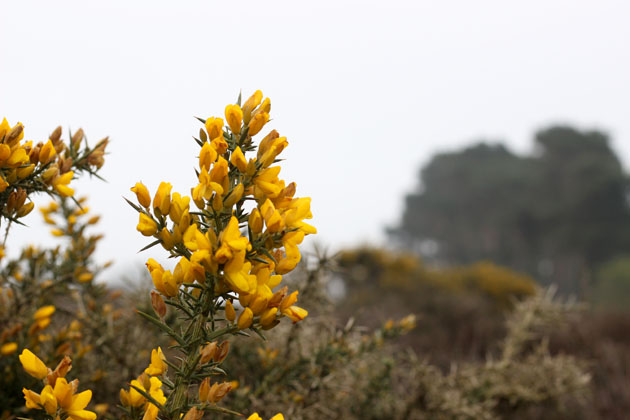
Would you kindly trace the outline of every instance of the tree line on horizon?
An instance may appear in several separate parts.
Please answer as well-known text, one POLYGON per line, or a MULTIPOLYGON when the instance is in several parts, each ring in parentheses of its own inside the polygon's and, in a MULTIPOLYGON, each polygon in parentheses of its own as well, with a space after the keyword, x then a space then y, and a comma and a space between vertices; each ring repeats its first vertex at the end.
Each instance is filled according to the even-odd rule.
POLYGON ((401 247, 413 250, 430 263, 437 265, 467 264, 482 260, 489 260, 532 275, 543 284, 556 283, 562 293, 583 296, 588 293, 595 271, 607 262, 630 253, 630 180, 619 158, 610 145, 610 137, 602 131, 583 131, 567 126, 554 126, 537 132, 534 137, 533 153, 526 155, 515 154, 502 143, 480 142, 456 151, 436 154, 419 172, 419 188, 406 196, 404 211, 399 225, 387 229, 388 236, 401 247))

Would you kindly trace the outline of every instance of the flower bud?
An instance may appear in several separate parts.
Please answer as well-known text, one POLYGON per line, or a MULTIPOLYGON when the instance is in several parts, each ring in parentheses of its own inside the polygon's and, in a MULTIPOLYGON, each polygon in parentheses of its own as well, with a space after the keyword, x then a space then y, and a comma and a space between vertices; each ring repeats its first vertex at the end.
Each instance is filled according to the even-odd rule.
POLYGON ((43 165, 47 164, 49 162, 55 157, 56 153, 56 151, 53 144, 51 140, 48 140, 41 148, 39 152, 39 162, 43 165))
POLYGON ((200 402, 207 402, 208 400, 210 389, 210 377, 206 377, 199 386, 198 394, 200 402))
POLYGON ((207 401, 214 403, 219 402, 232 388, 231 382, 224 382, 220 384, 214 383, 210 388, 207 401))
POLYGON ((57 126, 54 131, 53 131, 49 137, 50 140, 54 143, 58 142, 61 136, 62 132, 62 128, 61 126, 57 126))
POLYGON ((13 190, 9 195, 7 200, 6 209, 7 213, 11 214, 13 213, 23 206, 26 199, 26 191, 21 188, 16 189, 18 190, 13 190))
POLYGON ((204 414, 204 412, 199 410, 195 407, 192 407, 186 414, 183 418, 183 420, 201 420, 204 414))
POLYGON ((165 227, 160 231, 159 236, 162 242, 162 246, 167 250, 169 250, 173 249, 173 248, 177 242, 175 240, 174 235, 169 232, 168 228, 165 227))
MULTIPOLYGON (((39 144, 30 150, 29 155, 29 159, 31 163, 35 164, 39 162, 39 155, 41 148, 42 144, 40 142, 39 144)), ((0 152, 0 156, 0 160, 4 160, 6 159, 2 159, 2 153, 0 152)), ((1 152, 1 147, 5 146, 8 150, 8 146, 4 145, 3 145, 1 146, 0 146, 0 150, 1 152)))
POLYGON ((10 146, 11 146, 19 141, 23 136, 23 124, 19 123, 11 129, 5 137, 4 142, 10 146))
POLYGON ((258 208, 254 208, 251 212, 249 216, 248 223, 251 230, 253 234, 259 234, 262 232, 263 226, 263 220, 259 211, 258 208))
POLYGON ((211 165, 215 162, 218 156, 217 150, 210 145, 211 144, 206 142, 202 147, 200 152, 199 159, 199 165, 201 169, 205 169, 206 171, 210 170, 211 165))
POLYGON ((249 124, 249 130, 248 135, 253 136, 260 132, 264 126, 269 120, 269 114, 265 112, 261 112, 255 114, 249 124))
POLYGON ((248 307, 249 308, 245 308, 243 312, 239 316, 237 324, 239 329, 244 329, 248 328, 252 325, 253 321, 253 314, 252 310, 248 307))
POLYGON ((71 142, 73 149, 76 150, 80 147, 80 144, 84 137, 84 132, 81 128, 78 130, 72 135, 71 142))
POLYGON ((246 124, 249 123, 251 116, 253 110, 261 103, 263 95, 261 91, 257 90, 251 97, 247 99, 243 105, 242 109, 243 113, 243 119, 246 124))
POLYGON ((224 205, 223 200, 221 195, 217 193, 215 193, 212 200, 212 207, 216 212, 220 212, 223 209, 224 205))
POLYGON ((58 176, 59 174, 59 169, 57 165, 53 164, 45 170, 42 174, 42 179, 47 182, 52 179, 58 176))
POLYGON ((153 290, 151 292, 151 303, 154 310, 157 315, 162 319, 163 319, 165 315, 167 310, 166 305, 164 301, 158 293, 153 290))
POLYGON ((23 217, 27 215, 32 211, 34 207, 34 202, 30 202, 25 204, 17 211, 17 217, 19 218, 23 217))
POLYGON ((241 173, 245 173, 247 168, 247 160, 246 160, 244 155, 239 146, 238 145, 232 153, 230 159, 230 163, 236 167, 238 168, 238 169, 241 173))
POLYGON ((61 158, 60 156, 59 161, 59 165, 61 173, 65 173, 71 170, 73 164, 73 160, 71 157, 65 158, 61 158))
POLYGON ((128 407, 131 405, 130 401, 129 392, 123 389, 121 389, 119 393, 121 405, 124 407, 128 407))
POLYGON ((205 126, 210 140, 212 140, 219 137, 223 137, 223 127, 224 123, 223 119, 211 117, 206 120, 205 126))
POLYGON ((168 215, 170 209, 171 199, 171 194, 172 184, 165 182, 161 182, 155 195, 153 201, 154 212, 158 215, 168 215))
POLYGON ((19 359, 25 371, 30 375, 38 379, 44 379, 48 374, 48 369, 44 363, 35 355, 28 349, 24 349, 22 353, 20 354, 19 359))
POLYGON ((233 322, 235 321, 236 315, 233 305, 231 301, 227 300, 225 304, 225 316, 228 321, 233 322))
POLYGON ((229 126, 233 133, 238 134, 240 133, 243 117, 243 113, 241 109, 238 105, 227 105, 225 109, 225 114, 226 120, 229 126))
POLYGON ((267 308, 267 303, 268 305, 269 298, 261 295, 257 295, 251 303, 250 302, 249 309, 252 311, 253 315, 259 315, 263 310, 267 308))
POLYGON ((226 200, 225 200, 223 204, 226 208, 230 208, 235 204, 242 198, 244 190, 244 187, 242 183, 239 183, 230 193, 226 200))

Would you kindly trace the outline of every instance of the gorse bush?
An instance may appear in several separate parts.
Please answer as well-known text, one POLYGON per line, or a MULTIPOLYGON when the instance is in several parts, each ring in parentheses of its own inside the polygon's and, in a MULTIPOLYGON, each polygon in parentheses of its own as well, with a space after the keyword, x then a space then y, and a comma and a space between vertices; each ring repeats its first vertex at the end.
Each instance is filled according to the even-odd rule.
POLYGON ((340 253, 339 262, 342 277, 351 288, 371 287, 358 291, 367 294, 376 289, 407 294, 413 297, 423 289, 428 287, 451 291, 456 293, 477 294, 486 297, 499 307, 510 308, 516 300, 535 295, 537 284, 531 277, 486 261, 460 267, 430 268, 423 265, 421 260, 415 255, 390 252, 386 250, 373 248, 360 248, 353 250, 347 250, 340 253))
MULTIPOLYGON (((259 90, 243 104, 228 105, 225 110, 226 126, 222 118, 207 118, 197 140, 200 147, 197 180, 190 197, 171 192, 171 184, 162 182, 152 200, 146 187, 138 182, 133 188, 139 205, 128 202, 139 214, 138 232, 156 239, 146 247, 161 244, 171 257, 180 258, 173 270, 165 270, 157 261, 150 259, 147 265, 157 292, 152 293, 151 300, 156 316, 138 312, 173 340, 171 361, 167 359, 161 348, 152 349, 150 366, 119 395, 126 417, 131 419, 180 418, 195 419, 210 411, 232 412, 216 404, 231 390, 231 382, 210 382, 211 376, 225 373, 219 366, 229 353, 229 342, 221 339, 233 335, 244 335, 248 330, 262 337, 263 331, 274 328, 284 316, 296 323, 307 316, 307 311, 296 305, 298 291, 289 293, 287 286, 279 288, 282 276, 295 268, 301 257, 298 247, 305 235, 317 232, 303 220, 311 217, 310 198, 295 198, 296 184, 281 181, 276 158, 288 144, 274 129, 256 145, 253 140, 269 120, 270 101, 259 90), (165 318, 168 306, 179 315, 176 323, 169 323, 165 318), (190 210, 190 198, 198 209, 190 210), (247 202, 253 202, 253 209, 247 210, 247 202)), ((28 349, 24 349, 19 358, 25 370, 32 376, 45 382, 39 393, 24 387, 26 407, 45 411, 49 416, 82 419, 96 418, 96 413, 85 409, 91 398, 91 391, 78 392, 78 383, 65 378, 72 366, 71 358, 65 357, 53 371, 28 349)), ((58 147, 70 153, 55 168, 63 174, 50 177, 55 192, 61 196, 71 196, 74 192, 66 186, 73 174, 64 170, 82 162, 93 163, 93 150, 77 157, 76 144, 73 140, 69 146, 58 147)), ((54 153, 52 139, 40 148, 23 147, 17 158, 7 152, 8 162, 15 171, 24 170, 31 156, 37 153, 40 164, 48 164, 54 153)), ((48 304, 33 315, 36 328, 44 330, 56 308, 48 304)), ((22 139, 19 126, 3 135, 3 147, 12 147, 22 139)), ((75 273, 79 283, 91 283, 94 272, 75 273)), ((16 343, 3 346, 3 353, 10 354, 19 349, 16 343)), ((26 188, 26 192, 46 191, 44 187, 35 188, 37 179, 32 180, 33 187, 26 188)), ((14 205, 20 217, 32 209, 14 205)), ((28 172, 15 177, 30 179, 28 172)))
POLYGON ((149 239, 145 249, 161 246, 172 265, 150 259, 145 263, 154 291, 117 291, 95 281, 107 264, 98 265, 93 256, 101 236, 92 232, 98 221, 83 198, 77 198, 69 185, 75 174, 97 174, 104 161, 107 138, 90 149, 81 130, 64 143, 57 128, 46 143, 23 142, 22 126, 0 125, 0 171, 5 185, 0 195, 0 222, 11 225, 33 210, 31 194, 46 193, 56 199, 40 211, 60 245, 49 249, 26 247, 16 259, 3 258, 0 268, 0 419, 92 420, 96 418, 134 420, 193 420, 242 416, 250 420, 291 418, 296 419, 344 418, 351 419, 499 418, 527 407, 550 404, 560 407, 580 406, 588 397, 588 376, 580 360, 548 353, 544 333, 568 309, 536 291, 528 278, 488 263, 442 272, 424 268, 417 259, 378 251, 343 253, 336 259, 319 252, 305 265, 299 247, 305 236, 317 230, 304 221, 311 218, 310 197, 296 197, 297 185, 280 179, 279 155, 289 143, 274 130, 257 139, 269 121, 270 103, 259 90, 246 101, 226 106, 224 118, 205 118, 195 140, 200 149, 190 196, 175 192, 167 181, 150 188, 139 182, 130 189, 136 196, 127 201, 138 216, 137 231, 149 239), (392 341, 416 328, 416 316, 385 311, 390 316, 371 331, 358 325, 353 318, 339 325, 337 309, 364 293, 395 289, 416 294, 418 278, 444 290, 477 290, 497 302, 497 306, 513 309, 499 356, 482 363, 462 363, 446 373, 409 350, 403 351, 392 341), (333 305, 326 293, 332 274, 342 272, 352 294, 333 305))

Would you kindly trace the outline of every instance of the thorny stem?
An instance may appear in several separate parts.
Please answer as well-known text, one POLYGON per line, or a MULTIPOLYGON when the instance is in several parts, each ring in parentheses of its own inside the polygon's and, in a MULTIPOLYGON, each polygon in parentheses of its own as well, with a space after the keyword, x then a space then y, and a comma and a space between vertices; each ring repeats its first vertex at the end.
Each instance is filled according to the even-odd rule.
POLYGON ((180 365, 180 370, 181 374, 178 374, 174 384, 174 390, 172 396, 169 400, 168 409, 173 410, 170 414, 171 420, 180 420, 181 409, 185 409, 188 390, 191 382, 191 378, 196 369, 199 357, 198 347, 202 341, 215 339, 238 330, 237 326, 229 326, 213 331, 207 335, 205 331, 205 326, 208 316, 213 309, 214 297, 214 293, 206 291, 202 305, 202 309, 192 321, 193 323, 191 332, 186 338, 188 345, 186 349, 187 355, 180 365))

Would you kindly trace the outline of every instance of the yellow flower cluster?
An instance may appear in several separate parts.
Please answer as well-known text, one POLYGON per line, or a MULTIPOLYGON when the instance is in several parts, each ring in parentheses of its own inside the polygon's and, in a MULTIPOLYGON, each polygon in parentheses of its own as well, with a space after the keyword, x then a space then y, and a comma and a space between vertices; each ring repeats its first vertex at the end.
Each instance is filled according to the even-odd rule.
POLYGON ((92 397, 92 392, 88 390, 78 393, 78 379, 68 382, 65 378, 66 374, 71 370, 72 362, 70 358, 66 356, 54 370, 49 369, 37 356, 27 349, 24 349, 19 358, 24 370, 33 377, 44 381, 45 385, 39 394, 24 387, 23 391, 27 408, 43 410, 49 415, 55 418, 65 418, 71 420, 96 420, 96 413, 85 409, 92 397))
MULTIPOLYGON (((86 205, 87 197, 80 197, 75 200, 82 207, 74 206, 68 206, 64 200, 61 200, 62 205, 55 201, 50 202, 47 206, 39 208, 45 223, 54 227, 51 231, 51 234, 56 237, 65 237, 70 239, 70 247, 67 252, 67 257, 78 261, 82 261, 89 257, 94 252, 97 242, 102 239, 102 235, 87 235, 84 231, 86 227, 97 224, 101 216, 89 214, 90 208, 86 205)), ((73 273, 73 279, 80 283, 88 283, 93 280, 95 273, 91 271, 86 267, 78 264, 73 273)))
POLYGON ((43 330, 50 325, 51 321, 51 316, 55 313, 56 309, 54 305, 47 305, 40 308, 34 313, 33 317, 34 321, 29 330, 29 334, 33 335, 43 330))
POLYGON ((385 323, 383 327, 385 331, 390 331, 396 329, 400 330, 401 333, 406 333, 414 329, 416 325, 417 320, 415 314, 410 314, 397 321, 391 320, 393 319, 388 319, 385 323))
POLYGON ((137 379, 131 381, 130 386, 128 391, 123 389, 120 390, 120 399, 122 406, 129 410, 138 409, 142 410, 143 420, 155 420, 159 412, 159 408, 153 403, 156 402, 161 405, 166 402, 166 397, 162 389, 163 382, 157 377, 164 374, 167 369, 166 359, 160 347, 152 350, 150 365, 145 370, 137 379), (150 401, 144 394, 149 395, 150 401))
POLYGON ((226 320, 235 321, 235 313, 229 293, 235 293, 244 309, 238 318, 237 325, 242 329, 255 325, 268 329, 276 325, 279 317, 286 316, 295 322, 305 318, 307 311, 294 305, 297 300, 297 291, 289 294, 286 288, 272 292, 280 283, 283 275, 293 270, 302 258, 298 246, 306 235, 316 233, 316 229, 303 221, 312 217, 309 198, 295 198, 296 183, 287 183, 279 178, 281 167, 276 164, 278 155, 288 146, 287 140, 272 129, 256 147, 252 137, 261 131, 269 120, 270 102, 259 90, 242 105, 228 105, 225 110, 225 120, 213 117, 203 120, 205 129, 200 129, 198 183, 191 190, 191 196, 183 196, 176 192, 171 193, 172 185, 166 182, 160 184, 153 198, 145 185, 138 183, 131 189, 136 195, 139 206, 131 203, 139 213, 138 231, 146 236, 151 236, 175 257, 180 258, 172 272, 163 268, 156 260, 149 259, 147 266, 158 292, 169 299, 178 296, 182 285, 210 284, 215 295, 226 295, 226 320), (255 206, 249 213, 244 209, 247 201, 255 202, 255 206), (196 205, 197 211, 190 209, 191 201, 196 205), (255 156, 248 158, 246 154, 255 152, 255 156))
MULTIPOLYGON (((135 193, 138 204, 127 201, 138 213, 137 231, 155 240, 144 249, 160 244, 177 262, 171 271, 152 258, 146 264, 156 290, 151 295, 152 306, 159 319, 147 314, 141 314, 178 343, 173 347, 182 353, 179 369, 174 369, 167 383, 169 389, 160 412, 170 418, 199 419, 205 412, 219 409, 216 405, 234 386, 233 382, 210 382, 213 375, 226 374, 219 366, 229 352, 229 341, 215 341, 224 335, 243 333, 244 328, 258 332, 275 327, 283 316, 297 323, 308 315, 306 310, 296 306, 298 291, 290 293, 287 287, 280 287, 282 276, 293 270, 302 259, 298 247, 306 235, 316 233, 316 229, 304 221, 311 218, 310 199, 296 197, 296 185, 279 178, 278 156, 288 145, 287 139, 273 130, 256 143, 253 138, 268 124, 271 101, 258 90, 241 106, 240 101, 225 108, 225 119, 213 117, 204 120, 197 141, 199 148, 197 178, 188 196, 173 191, 170 183, 162 182, 153 195, 145 185, 138 181, 130 190, 135 193), (167 305, 178 309, 185 320, 181 335, 173 330, 165 321, 167 305), (192 386, 197 388, 198 401, 192 402, 189 397, 192 386)), ((157 349, 152 356, 151 365, 143 375, 161 375, 166 366, 161 350, 157 349)), ((149 406, 153 376, 142 386, 149 406)), ((123 402, 133 404, 130 389, 123 402)))
POLYGON ((109 139, 103 139, 93 148, 80 148, 84 138, 83 130, 78 130, 72 137, 68 146, 61 140, 62 128, 57 126, 46 142, 33 143, 33 141, 23 141, 24 135, 24 129, 22 124, 18 123, 12 127, 5 117, 0 124, 0 188, 1 202, 5 203, 0 211, 0 215, 12 220, 25 216, 32 211, 34 204, 26 201, 30 192, 46 192, 63 197, 68 197, 74 195, 74 191, 69 185, 74 175, 74 170, 85 171, 93 174, 104 164, 104 153, 109 139))
MULTIPOLYGON (((42 307, 41 307, 34 312, 31 325, 28 329, 28 334, 32 346, 37 346, 42 342, 50 340, 51 336, 42 332, 50 325, 52 315, 55 313, 56 309, 54 305, 47 305, 42 307)), ((18 349, 18 343, 15 341, 16 337, 23 327, 18 323, 10 328, 3 329, 0 335, 0 356, 9 356, 15 353, 18 349)))

